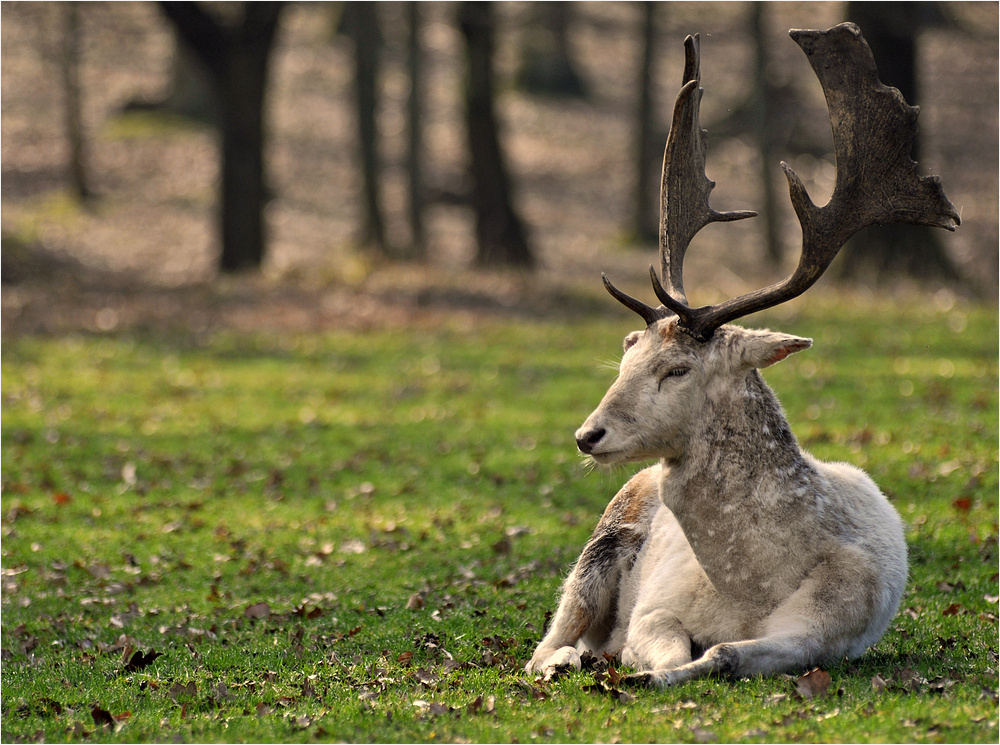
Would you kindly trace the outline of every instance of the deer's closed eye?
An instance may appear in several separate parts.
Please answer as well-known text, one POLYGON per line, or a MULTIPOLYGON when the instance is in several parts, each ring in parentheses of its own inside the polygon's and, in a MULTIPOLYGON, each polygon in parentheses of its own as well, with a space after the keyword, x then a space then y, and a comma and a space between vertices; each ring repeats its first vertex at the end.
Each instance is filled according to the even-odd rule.
POLYGON ((690 369, 686 367, 675 367, 677 368, 672 368, 666 371, 661 375, 658 388, 662 388, 662 385, 668 380, 672 378, 677 378, 685 376, 689 371, 690 369))

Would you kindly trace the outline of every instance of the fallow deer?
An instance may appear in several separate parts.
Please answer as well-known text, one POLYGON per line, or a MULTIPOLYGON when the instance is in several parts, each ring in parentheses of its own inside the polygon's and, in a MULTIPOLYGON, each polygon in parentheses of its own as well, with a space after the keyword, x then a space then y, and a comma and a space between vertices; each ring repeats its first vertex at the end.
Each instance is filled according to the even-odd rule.
POLYGON ((698 37, 687 37, 684 83, 676 101, 663 164, 660 229, 661 278, 649 267, 659 307, 652 307, 618 290, 604 277, 608 292, 645 321, 646 329, 628 335, 618 378, 576 434, 579 449, 599 464, 658 460, 632 478, 611 502, 565 583, 551 626, 525 668, 529 673, 581 666, 581 651, 612 655, 637 671, 623 680, 636 685, 670 686, 713 673, 740 677, 789 671, 860 655, 880 639, 897 610, 907 579, 907 553, 901 519, 870 478, 854 466, 821 462, 801 450, 778 402, 758 371, 812 345, 811 340, 779 333, 744 329, 729 322, 801 295, 821 276, 850 236, 871 224, 901 222, 953 229, 961 222, 936 177, 920 177, 910 156, 917 110, 879 81, 871 51, 854 24, 842 24, 826 31, 791 30, 822 84, 831 117, 837 169, 835 190, 827 206, 815 207, 796 173, 782 163, 803 235, 801 257, 794 273, 776 285, 710 306, 690 308, 683 288, 682 265, 691 238, 708 223, 752 217, 755 212, 717 212, 708 205, 713 183, 705 177, 705 133, 699 125, 700 85, 698 37))

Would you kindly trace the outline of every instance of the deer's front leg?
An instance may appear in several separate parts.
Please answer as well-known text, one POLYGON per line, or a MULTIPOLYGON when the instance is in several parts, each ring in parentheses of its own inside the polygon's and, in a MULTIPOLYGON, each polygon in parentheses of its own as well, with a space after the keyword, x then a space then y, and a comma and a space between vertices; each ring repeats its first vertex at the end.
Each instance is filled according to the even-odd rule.
POLYGON ((668 610, 658 610, 641 613, 637 611, 631 619, 626 643, 621 654, 622 663, 633 668, 658 670, 675 668, 691 662, 691 639, 678 619, 668 610))
POLYGON ((530 673, 571 667, 580 670, 581 660, 577 645, 584 637, 607 636, 614 622, 621 574, 617 560, 623 548, 619 536, 600 532, 600 527, 588 543, 567 581, 556 613, 552 620, 549 630, 525 668, 530 673))
POLYGON ((623 574, 631 569, 638 553, 649 534, 649 526, 660 505, 655 483, 648 468, 628 482, 609 505, 566 582, 558 608, 547 634, 524 669, 529 673, 572 667, 579 670, 581 666, 580 649, 600 652, 610 636, 617 619, 619 596, 623 574))

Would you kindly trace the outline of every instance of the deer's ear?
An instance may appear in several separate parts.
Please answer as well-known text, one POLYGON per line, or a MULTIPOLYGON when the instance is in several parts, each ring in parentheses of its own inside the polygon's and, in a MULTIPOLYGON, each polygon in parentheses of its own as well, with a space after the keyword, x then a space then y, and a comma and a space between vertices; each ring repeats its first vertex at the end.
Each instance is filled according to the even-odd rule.
POLYGON ((625 337, 623 344, 623 350, 627 351, 638 342, 644 332, 640 331, 633 331, 625 337))
POLYGON ((747 367, 764 368, 774 364, 784 359, 791 354, 807 349, 813 344, 811 339, 798 337, 769 331, 750 331, 740 340, 742 348, 740 358, 747 367))

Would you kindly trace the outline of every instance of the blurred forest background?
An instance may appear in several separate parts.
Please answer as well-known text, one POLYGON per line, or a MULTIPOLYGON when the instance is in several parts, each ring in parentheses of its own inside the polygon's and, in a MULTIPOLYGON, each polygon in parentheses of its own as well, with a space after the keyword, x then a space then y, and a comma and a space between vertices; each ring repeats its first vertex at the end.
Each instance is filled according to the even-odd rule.
POLYGON ((799 255, 799 231, 777 163, 788 160, 819 204, 829 196, 834 178, 830 129, 819 83, 786 30, 856 21, 873 48, 882 78, 920 108, 918 153, 921 174, 938 174, 964 222, 955 234, 899 227, 859 235, 823 281, 890 295, 918 289, 996 301, 998 282, 998 5, 994 3, 687 2, 489 3, 60 3, 0 2, 2 37, 2 229, 3 331, 17 333, 134 328, 294 328, 361 327, 479 312, 561 314, 602 306, 600 272, 637 287, 655 258, 659 168, 674 96, 681 85, 684 36, 701 34, 704 126, 709 130, 708 177, 718 182, 713 207, 762 211, 756 221, 708 227, 695 241, 686 266, 693 302, 707 302, 776 280, 790 271, 799 255))

